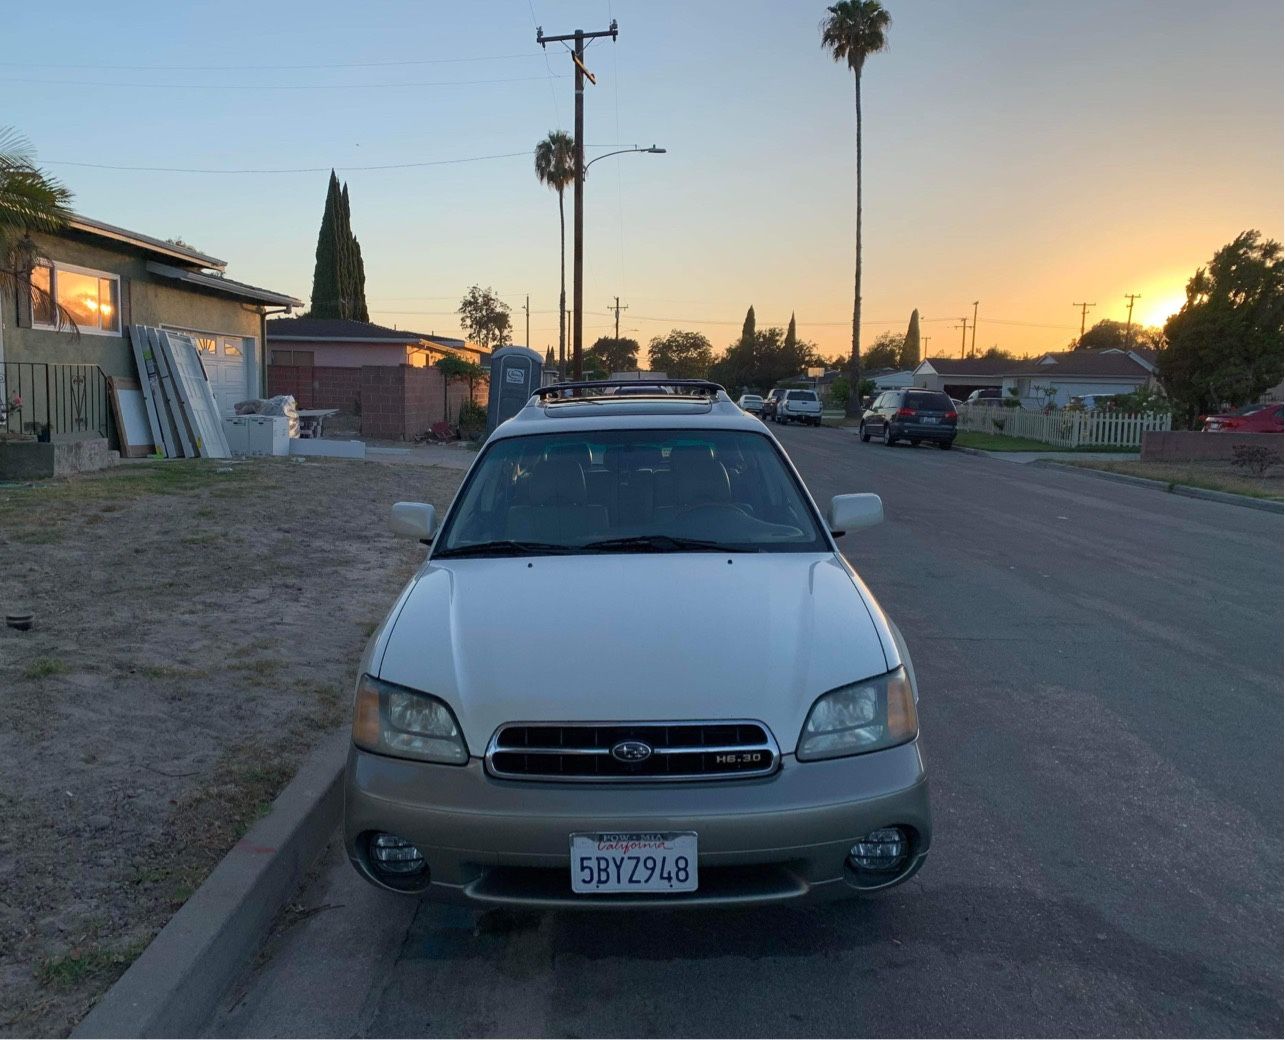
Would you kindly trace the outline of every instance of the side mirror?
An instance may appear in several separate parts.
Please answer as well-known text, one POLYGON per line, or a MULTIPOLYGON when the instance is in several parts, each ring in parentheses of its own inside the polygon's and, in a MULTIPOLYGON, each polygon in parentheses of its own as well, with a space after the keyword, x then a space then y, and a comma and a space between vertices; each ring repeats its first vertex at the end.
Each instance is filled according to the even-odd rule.
POLYGON ((852 530, 873 526, 882 522, 884 517, 881 498, 877 494, 869 493, 858 493, 834 496, 831 501, 828 516, 828 523, 831 533, 837 536, 852 530))
POLYGON ((390 526, 394 534, 418 540, 426 543, 431 541, 436 531, 437 521, 434 507, 430 504, 411 502, 398 502, 391 507, 390 526))

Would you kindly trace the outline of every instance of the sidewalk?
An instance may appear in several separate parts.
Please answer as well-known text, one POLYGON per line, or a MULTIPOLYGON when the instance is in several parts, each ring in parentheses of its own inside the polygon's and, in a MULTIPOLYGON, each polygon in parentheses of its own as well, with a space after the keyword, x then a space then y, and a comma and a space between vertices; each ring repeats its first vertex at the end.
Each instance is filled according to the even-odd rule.
POLYGON ((1004 462, 1027 464, 1043 459, 1055 461, 1084 460, 1129 461, 1138 461, 1141 456, 1136 452, 1089 452, 1085 451, 1063 452, 1017 451, 1011 452, 991 451, 956 445, 953 450, 974 455, 996 459, 1004 462))

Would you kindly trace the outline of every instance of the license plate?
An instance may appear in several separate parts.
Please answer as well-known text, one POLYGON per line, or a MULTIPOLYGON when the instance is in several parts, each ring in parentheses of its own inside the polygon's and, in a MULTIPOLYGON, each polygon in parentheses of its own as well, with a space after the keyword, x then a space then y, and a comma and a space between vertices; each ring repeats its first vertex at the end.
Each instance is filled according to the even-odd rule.
POLYGON ((926 424, 938 424, 939 420, 937 416, 919 416, 919 422, 926 424))
POLYGON ((665 833, 580 833, 570 835, 572 892, 584 894, 631 892, 648 893, 691 892, 697 890, 697 834, 693 832, 665 833))

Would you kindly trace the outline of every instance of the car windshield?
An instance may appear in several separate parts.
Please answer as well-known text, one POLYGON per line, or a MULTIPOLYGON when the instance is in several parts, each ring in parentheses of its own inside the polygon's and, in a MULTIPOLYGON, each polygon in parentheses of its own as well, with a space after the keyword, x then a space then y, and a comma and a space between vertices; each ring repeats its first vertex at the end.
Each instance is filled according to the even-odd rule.
POLYGON ((487 447, 473 470, 434 547, 433 558, 565 554, 724 551, 741 552, 824 552, 830 548, 798 481, 769 436, 746 431, 612 430, 575 433, 541 434, 497 440, 487 447))

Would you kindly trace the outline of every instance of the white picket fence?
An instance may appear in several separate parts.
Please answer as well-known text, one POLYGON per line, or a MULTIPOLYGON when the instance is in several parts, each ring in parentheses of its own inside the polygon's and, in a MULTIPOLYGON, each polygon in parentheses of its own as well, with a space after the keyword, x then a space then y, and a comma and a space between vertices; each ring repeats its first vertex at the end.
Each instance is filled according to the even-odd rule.
POLYGON ((965 405, 959 411, 958 430, 1025 438, 1067 448, 1104 447, 1140 447, 1144 431, 1170 431, 1172 418, 1169 414, 1137 414, 1108 411, 1084 412, 1061 410, 1046 413, 1022 409, 989 406, 965 405))

